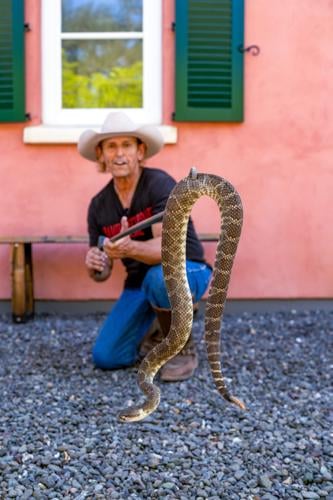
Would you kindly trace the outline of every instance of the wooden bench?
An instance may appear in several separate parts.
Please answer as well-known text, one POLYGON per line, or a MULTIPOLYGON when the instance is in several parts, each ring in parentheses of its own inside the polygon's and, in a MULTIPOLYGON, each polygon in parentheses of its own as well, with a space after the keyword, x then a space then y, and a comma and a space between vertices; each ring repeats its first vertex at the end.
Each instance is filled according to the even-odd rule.
POLYGON ((11 294, 12 316, 14 323, 20 323, 25 322, 34 317, 34 295, 33 268, 32 245, 40 243, 84 243, 88 243, 88 236, 35 236, 31 237, 27 236, 16 237, 0 237, 0 244, 9 244, 11 248, 11 294))
MULTIPOLYGON (((68 244, 88 244, 88 236, 35 236, 31 237, 27 236, 17 237, 19 236, 11 237, 4 236, 0 238, 0 244, 8 244, 11 248, 11 305, 13 322, 18 323, 22 323, 34 317, 34 304, 35 300, 34 293, 33 266, 32 244, 47 244, 53 243, 68 244)), ((217 234, 202 233, 198 235, 200 240, 204 242, 217 241, 219 237, 217 234)))

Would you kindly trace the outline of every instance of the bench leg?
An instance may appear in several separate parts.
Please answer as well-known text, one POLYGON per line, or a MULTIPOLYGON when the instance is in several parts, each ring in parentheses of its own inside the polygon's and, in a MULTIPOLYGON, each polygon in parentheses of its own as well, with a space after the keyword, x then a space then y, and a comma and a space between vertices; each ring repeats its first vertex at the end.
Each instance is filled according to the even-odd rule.
POLYGON ((16 243, 12 245, 11 257, 12 279, 12 315, 14 323, 22 323, 33 317, 34 313, 33 279, 32 266, 32 254, 31 243, 16 243))
POLYGON ((26 313, 27 319, 32 319, 34 316, 34 298, 33 275, 33 271, 32 248, 32 243, 25 243, 25 273, 26 295, 26 313))

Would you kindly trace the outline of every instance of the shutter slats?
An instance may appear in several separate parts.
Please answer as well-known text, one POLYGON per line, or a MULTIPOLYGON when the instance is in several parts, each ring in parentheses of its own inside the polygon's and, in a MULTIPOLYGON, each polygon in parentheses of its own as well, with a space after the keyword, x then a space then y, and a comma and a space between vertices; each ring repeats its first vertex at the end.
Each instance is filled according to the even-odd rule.
MULTIPOLYGON (((192 62, 188 67, 188 72, 192 74, 197 76, 201 76, 204 80, 207 76, 219 78, 221 75, 228 74, 232 74, 232 66, 226 63, 220 63, 217 71, 215 61, 210 61, 205 60, 201 61, 192 62), (203 69, 211 74, 208 75, 199 70, 203 69)), ((191 83, 189 80, 189 84, 191 83)))
POLYGON ((194 37, 190 35, 188 41, 188 84, 187 88, 188 102, 188 107, 197 107, 204 108, 212 105, 221 106, 230 106, 231 101, 230 88, 230 81, 217 76, 217 80, 219 84, 219 91, 214 94, 207 82, 205 86, 195 92, 191 91, 191 85, 192 79, 197 73, 191 69, 192 63, 201 65, 202 70, 205 65, 211 65, 213 69, 218 67, 218 65, 224 61, 230 61, 231 57, 230 52, 230 41, 227 47, 224 42, 229 38, 231 32, 230 25, 230 11, 222 8, 214 8, 214 5, 210 5, 209 11, 205 5, 194 2, 189 3, 188 22, 189 33, 194 33, 194 37), (201 38, 209 37, 209 45, 205 47, 204 53, 197 44, 193 45, 193 39, 198 40, 198 33, 201 38), (218 44, 218 54, 216 54, 216 44, 218 44), (224 36, 221 38, 222 31, 224 36), (224 99, 220 98, 223 94, 224 99))
POLYGON ((244 0, 176 0, 176 101, 175 120, 212 121, 243 121, 243 55, 238 51, 238 47, 243 44, 243 28, 244 0))
POLYGON ((24 74, 24 0, 1 0, 0 42, 0 121, 4 122, 25 121, 25 116, 24 74))
POLYGON ((194 62, 198 62, 207 60, 211 60, 223 62, 227 59, 228 60, 230 60, 229 56, 230 52, 230 50, 226 49, 223 50, 215 51, 214 52, 210 51, 202 52, 204 51, 193 50, 189 50, 188 55, 189 53, 189 63, 190 65, 192 61, 194 62))

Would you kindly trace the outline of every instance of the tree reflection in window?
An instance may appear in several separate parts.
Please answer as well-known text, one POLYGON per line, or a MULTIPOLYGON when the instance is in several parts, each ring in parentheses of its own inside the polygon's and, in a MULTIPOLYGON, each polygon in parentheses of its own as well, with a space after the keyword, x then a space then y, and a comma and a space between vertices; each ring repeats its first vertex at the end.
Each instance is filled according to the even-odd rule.
POLYGON ((62 108, 142 108, 143 93, 142 88, 143 61, 142 6, 142 0, 62 0, 62 108))

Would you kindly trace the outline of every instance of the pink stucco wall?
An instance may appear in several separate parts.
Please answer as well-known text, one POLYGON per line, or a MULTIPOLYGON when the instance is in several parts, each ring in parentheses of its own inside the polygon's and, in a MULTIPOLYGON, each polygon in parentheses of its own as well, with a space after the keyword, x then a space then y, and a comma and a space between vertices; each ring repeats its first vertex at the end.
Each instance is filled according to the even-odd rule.
MULTIPOLYGON (((269 2, 265 0, 246 1, 246 44, 259 44, 261 52, 258 57, 245 55, 245 120, 243 124, 177 123, 178 141, 176 145, 169 145, 148 163, 164 168, 178 179, 186 175, 193 164, 203 171, 222 175, 234 183, 243 198, 245 216, 243 232, 230 287, 230 298, 327 298, 333 296, 333 235, 330 218, 330 201, 333 188, 333 120, 333 86, 332 19, 333 5, 331 0, 322 0, 314 5, 311 0, 269 2)), ((96 172, 93 165, 78 156, 75 145, 23 145, 23 124, 0 124, 0 144, 2 152, 0 193, 0 234, 84 234, 86 229, 86 209, 91 196, 107 182, 107 178, 96 172)), ((36 297, 40 299, 107 299, 116 297, 120 290, 123 277, 121 266, 117 265, 110 282, 97 285, 88 279, 84 266, 85 245, 40 245, 34 247, 36 297)), ((27 109, 32 115, 32 124, 40 124, 40 25, 39 0, 26 0, 26 19, 31 22, 32 30, 27 36, 27 109)), ((173 1, 164 0, 163 19, 164 52, 163 105, 164 123, 169 124, 173 106, 173 35, 170 26, 173 16, 173 1)), ((217 231, 219 216, 213 202, 203 197, 194 208, 193 216, 199 232, 217 231)), ((0 245, 0 299, 10 298, 9 247, 0 245)), ((215 244, 206 244, 207 257, 212 262, 215 244)))

